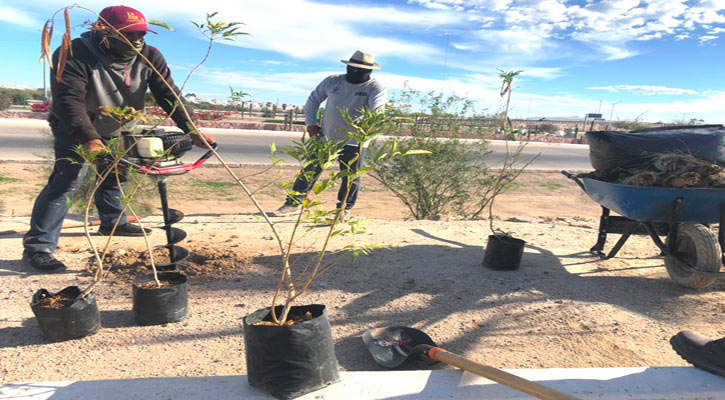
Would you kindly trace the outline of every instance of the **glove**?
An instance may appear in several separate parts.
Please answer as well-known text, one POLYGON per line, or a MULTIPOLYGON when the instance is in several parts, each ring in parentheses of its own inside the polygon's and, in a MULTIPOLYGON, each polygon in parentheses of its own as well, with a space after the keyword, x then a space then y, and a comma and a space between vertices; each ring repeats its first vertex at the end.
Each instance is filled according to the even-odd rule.
POLYGON ((202 139, 199 135, 203 135, 203 136, 209 144, 211 144, 215 143, 215 139, 212 136, 201 133, 195 134, 196 133, 191 133, 191 139, 194 145, 198 147, 204 148, 208 148, 207 147, 202 139))
POLYGON ((312 126, 307 126, 307 131, 311 139, 319 139, 324 138, 324 134, 321 132, 321 128, 319 126, 316 125, 312 126))

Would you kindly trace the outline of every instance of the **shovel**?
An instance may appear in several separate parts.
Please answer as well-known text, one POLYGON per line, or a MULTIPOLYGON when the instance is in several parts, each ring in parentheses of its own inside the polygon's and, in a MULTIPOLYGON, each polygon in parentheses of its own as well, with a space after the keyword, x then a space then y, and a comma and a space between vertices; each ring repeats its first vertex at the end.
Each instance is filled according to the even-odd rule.
POLYGON ((429 364, 433 364, 440 361, 494 381, 543 400, 577 400, 577 398, 495 368, 474 362, 436 346, 430 337, 420 330, 401 326, 371 329, 365 332, 362 338, 368 349, 378 365, 391 369, 399 367, 412 359, 417 359, 429 364))

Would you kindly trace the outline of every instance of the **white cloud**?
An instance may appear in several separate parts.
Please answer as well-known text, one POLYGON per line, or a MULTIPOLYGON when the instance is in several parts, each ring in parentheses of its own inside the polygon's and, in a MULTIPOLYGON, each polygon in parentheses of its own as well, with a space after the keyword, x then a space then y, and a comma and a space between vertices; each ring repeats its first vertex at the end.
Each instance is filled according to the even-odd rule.
POLYGON ((446 10, 451 8, 452 7, 448 5, 443 3, 432 0, 419 0, 418 2, 421 6, 432 9, 446 10))
MULTIPOLYGON (((357 48, 374 53, 385 70, 387 60, 401 59, 427 65, 428 70, 419 75, 432 76, 431 70, 443 65, 445 40, 432 40, 444 33, 450 33, 445 88, 474 94, 497 106, 495 68, 502 67, 526 70, 519 83, 523 91, 532 81, 566 76, 569 67, 587 60, 621 60, 646 52, 649 44, 668 39, 700 41, 703 45, 713 46, 725 30, 725 0, 590 0, 577 2, 554 0, 409 0, 407 4, 372 2, 318 2, 311 0, 292 0, 231 2, 220 0, 207 0, 202 4, 189 0, 159 0, 152 2, 137 0, 124 0, 124 4, 141 9, 149 18, 164 20, 185 33, 194 31, 187 21, 202 21, 206 11, 217 11, 228 21, 241 21, 248 24, 242 28, 253 35, 242 38, 232 45, 263 51, 275 52, 280 55, 256 55, 256 67, 272 70, 282 69, 276 62, 307 64, 311 61, 337 62, 357 48), (268 67, 259 67, 266 61, 268 67)), ((311 74, 258 73, 247 71, 237 73, 218 70, 202 70, 202 78, 216 85, 291 93, 304 98, 319 80, 330 72, 311 74)), ((51 0, 32 5, 25 0, 3 0, 0 10, 0 20, 39 28, 52 11, 69 3, 63 0, 51 0)), ((554 115, 561 109, 591 112, 599 102, 576 96, 552 97, 517 92, 513 101, 519 111, 526 109, 528 99, 533 98, 532 115, 537 103, 549 102, 554 115)), ((642 95, 697 95, 695 91, 657 86, 616 85, 596 88, 621 93, 636 93, 642 95)), ((632 110, 653 115, 658 108, 670 112, 670 105, 653 103, 644 105, 630 104, 632 110)), ((441 80, 418 78, 415 82, 431 90, 441 90, 441 80)), ((107 1, 87 0, 83 5, 98 11, 108 5, 107 1)), ((384 77, 394 84, 410 77, 375 72, 377 76, 384 77)), ((704 105, 699 101, 674 103, 686 108, 693 104, 704 105)), ((236 65, 247 60, 225 60, 226 65, 236 65)), ((536 114, 545 115, 543 105, 536 114)), ((85 15, 76 9, 72 14, 85 15)))
POLYGON ((697 95, 699 92, 689 89, 672 88, 661 86, 631 85, 613 85, 615 86, 593 87, 589 87, 586 89, 595 90, 602 90, 612 92, 626 92, 639 95, 697 95))
POLYGON ((329 75, 341 72, 328 71, 309 73, 267 73, 243 71, 230 71, 226 69, 216 69, 204 68, 199 71, 197 78, 206 80, 208 83, 224 87, 230 86, 236 88, 241 88, 245 91, 249 92, 262 91, 267 91, 279 93, 288 93, 291 95, 308 95, 320 81, 329 75))
MULTIPOLYGON (((402 10, 389 6, 379 6, 319 3, 306 0, 251 1, 241 4, 220 0, 206 0, 202 9, 197 1, 185 0, 147 2, 134 0, 126 0, 125 4, 139 9, 150 19, 161 19, 178 29, 193 31, 188 20, 203 21, 206 13, 199 10, 215 10, 227 21, 238 21, 246 23, 241 29, 251 34, 235 42, 225 42, 231 45, 267 51, 274 51, 302 60, 349 57, 352 49, 359 49, 373 53, 379 57, 391 56, 424 60, 436 59, 441 51, 424 42, 408 38, 399 38, 383 32, 377 33, 381 27, 414 31, 458 24, 468 17, 460 13, 423 10, 402 10)), ((108 3, 95 0, 90 0, 83 5, 99 12, 108 3)), ((56 3, 59 7, 66 4, 59 0, 50 0, 43 6, 52 10, 56 3)), ((73 15, 86 13, 72 10, 73 15)))
POLYGON ((35 14, 23 9, 16 7, 5 5, 0 5, 0 21, 11 24, 27 27, 33 27, 37 26, 39 30, 42 26, 44 19, 38 18, 35 14))
POLYGON ((638 52, 614 45, 607 45, 603 44, 601 45, 595 45, 592 47, 598 48, 600 52, 605 55, 605 60, 609 61, 623 59, 635 56, 635 55, 639 54, 638 52))
POLYGON ((714 40, 718 38, 718 36, 714 35, 703 35, 698 38, 701 45, 702 44, 714 40))
MULTIPOLYGON (((373 53, 382 58, 391 57, 441 63, 442 49, 414 32, 435 32, 450 31, 454 50, 500 58, 508 63, 528 64, 544 58, 561 58, 577 54, 599 59, 616 60, 632 57, 640 53, 631 43, 657 41, 669 36, 679 40, 702 36, 701 31, 694 35, 690 31, 709 28, 701 43, 713 42, 712 36, 721 34, 725 20, 725 1, 720 0, 692 2, 687 0, 589 0, 581 6, 561 0, 408 0, 408 5, 384 5, 360 2, 321 3, 311 0, 248 1, 240 4, 219 0, 206 0, 203 9, 219 11, 226 19, 247 22, 245 29, 253 35, 230 45, 277 52, 301 60, 346 58, 351 48, 359 48, 373 53), (564 41, 572 39, 593 49, 594 53, 576 52, 564 41), (407 32, 399 37, 396 32, 407 32)), ((171 20, 184 30, 188 20, 202 20, 204 16, 195 0, 160 0, 153 2, 127 0, 127 4, 139 8, 150 18, 171 20)), ((84 5, 97 10, 108 4, 99 0, 88 0, 84 5)), ((42 5, 46 10, 66 3, 61 0, 49 0, 42 5)), ((7 0, 17 5, 14 10, 24 9, 20 0, 7 0)))

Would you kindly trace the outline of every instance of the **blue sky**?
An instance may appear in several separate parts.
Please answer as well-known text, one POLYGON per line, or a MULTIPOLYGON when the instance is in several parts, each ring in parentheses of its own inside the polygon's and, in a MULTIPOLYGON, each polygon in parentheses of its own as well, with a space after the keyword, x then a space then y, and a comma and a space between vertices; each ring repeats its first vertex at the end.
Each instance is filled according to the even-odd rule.
MULTIPOLYGON (((345 72, 341 62, 358 49, 374 54, 382 68, 372 74, 387 85, 393 97, 405 83, 416 90, 459 94, 477 101, 478 110, 500 111, 503 103, 498 95, 500 83, 496 70, 524 70, 515 82, 510 114, 515 117, 567 117, 599 112, 615 120, 671 121, 695 118, 711 123, 725 123, 725 60, 723 49, 725 26, 725 1, 652 1, 462 0, 326 1, 294 0, 221 1, 157 0, 152 2, 128 0, 122 3, 139 9, 150 19, 162 20, 177 29, 175 33, 158 28, 159 35, 147 35, 147 42, 159 48, 164 54, 179 85, 203 55, 208 44, 189 21, 203 21, 207 12, 219 11, 219 20, 245 22, 244 30, 250 34, 232 42, 216 43, 208 62, 192 76, 185 90, 204 98, 227 99, 230 86, 253 94, 255 101, 303 104, 310 91, 326 75, 345 72)), ((42 87, 42 64, 38 64, 40 28, 56 9, 73 3, 53 0, 38 2, 3 0, 0 5, 0 50, 5 57, 0 65, 0 85, 42 87)), ((74 38, 84 31, 83 22, 96 17, 87 11, 71 9, 74 38)), ((99 12, 109 2, 87 1, 79 4, 99 12)), ((58 18, 52 48, 58 46, 62 21, 58 18)))

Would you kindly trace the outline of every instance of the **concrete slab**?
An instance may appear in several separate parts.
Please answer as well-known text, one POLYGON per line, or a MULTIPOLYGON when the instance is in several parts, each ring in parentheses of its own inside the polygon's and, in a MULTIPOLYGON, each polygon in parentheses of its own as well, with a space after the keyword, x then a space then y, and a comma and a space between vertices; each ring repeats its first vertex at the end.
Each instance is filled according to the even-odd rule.
MULTIPOLYGON (((624 399, 680 400, 701 399, 725 399, 725 378, 689 367, 631 368, 545 369, 539 370, 506 370, 509 372, 583 399, 619 400, 624 399)), ((248 386, 246 376, 237 376, 157 378, 92 381, 78 381, 8 384, 0 387, 0 399, 63 400, 91 398, 109 400, 142 399, 155 400, 180 399, 199 400, 266 399, 270 397, 248 386)), ((341 382, 324 389, 298 398, 302 400, 323 399, 487 399, 523 400, 531 397, 481 377, 457 370, 436 370, 432 371, 375 371, 341 372, 341 382)))

